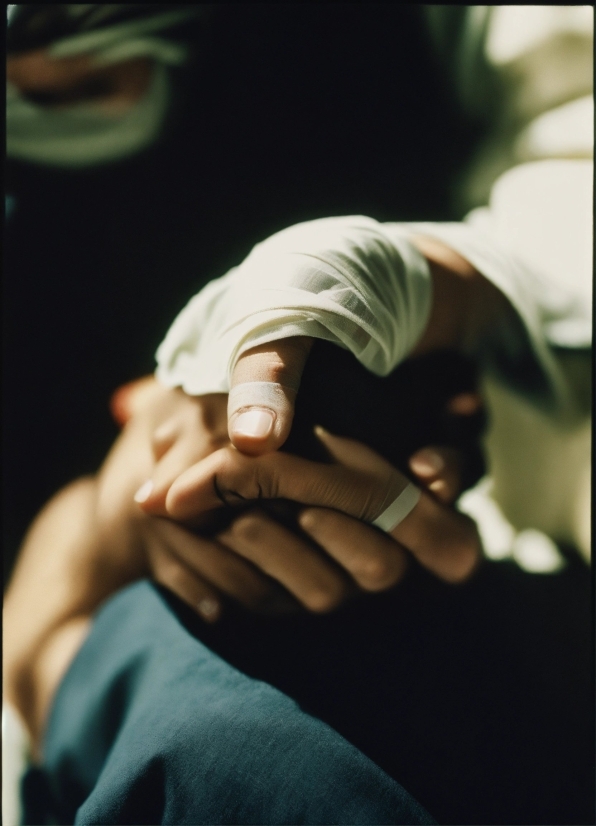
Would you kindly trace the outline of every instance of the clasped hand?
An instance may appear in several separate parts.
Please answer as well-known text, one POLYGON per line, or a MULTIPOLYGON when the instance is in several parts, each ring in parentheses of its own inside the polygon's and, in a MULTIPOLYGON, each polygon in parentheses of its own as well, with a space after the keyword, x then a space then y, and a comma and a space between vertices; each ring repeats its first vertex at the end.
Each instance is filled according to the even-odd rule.
MULTIPOLYGON (((279 612, 301 606, 315 612, 332 610, 353 594, 386 590, 401 581, 411 555, 440 578, 453 582, 467 578, 479 559, 479 541, 473 522, 449 507, 459 493, 458 454, 448 447, 419 451, 410 458, 410 471, 424 491, 416 508, 389 536, 368 524, 393 500, 407 482, 406 477, 363 444, 318 431, 333 463, 324 465, 276 451, 257 457, 246 457, 230 444, 226 430, 226 396, 216 395, 191 399, 178 391, 158 390, 176 406, 152 432, 150 449, 154 464, 150 479, 141 486, 136 524, 150 573, 210 621, 219 618, 225 595, 256 611, 279 612), (299 530, 292 531, 264 510, 259 499, 288 499, 305 505, 298 515, 299 530), (204 530, 216 510, 242 503, 241 514, 213 536, 204 530)), ((107 463, 100 479, 104 514, 110 511, 109 502, 124 501, 110 480, 121 475, 131 456, 124 443, 107 463)), ((140 415, 136 415, 137 424, 149 415, 155 401, 140 415)))

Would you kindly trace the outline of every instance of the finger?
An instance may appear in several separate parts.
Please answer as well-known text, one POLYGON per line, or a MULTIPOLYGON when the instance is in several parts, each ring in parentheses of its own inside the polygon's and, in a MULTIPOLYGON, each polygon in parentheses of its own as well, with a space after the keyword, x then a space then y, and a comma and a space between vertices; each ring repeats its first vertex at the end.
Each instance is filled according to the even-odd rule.
MULTIPOLYGON (((324 465, 287 454, 278 453, 252 458, 244 456, 232 448, 224 448, 192 467, 176 480, 168 492, 166 507, 171 516, 178 519, 190 519, 221 504, 264 498, 286 498, 303 504, 330 507, 368 522, 376 520, 408 486, 408 480, 369 448, 359 444, 360 449, 355 465, 369 464, 371 470, 367 472, 342 465, 324 465), (371 471, 377 461, 377 475, 371 471)), ((461 581, 471 574, 479 559, 480 545, 476 528, 471 519, 443 505, 427 493, 422 492, 416 506, 390 533, 393 537, 416 556, 421 563, 447 581, 461 581)), ((342 441, 344 461, 350 461, 349 440, 334 436, 335 451, 342 441)))
POLYGON ((185 420, 176 414, 161 424, 152 434, 151 443, 153 455, 157 463, 150 478, 137 490, 134 498, 144 511, 152 515, 167 516, 165 502, 167 493, 174 480, 190 467, 212 452, 228 442, 227 433, 209 419, 213 417, 217 399, 214 395, 211 399, 203 398, 201 407, 196 409, 204 419, 199 421, 185 420))
POLYGON ((461 474, 462 460, 461 453, 453 448, 437 447, 433 446, 421 449, 411 456, 409 460, 410 469, 417 479, 422 487, 429 491, 441 502, 445 504, 452 504, 458 497, 461 491, 461 474))
POLYGON ((386 460, 366 445, 353 439, 337 436, 319 425, 314 428, 315 435, 322 443, 332 458, 347 467, 376 475, 384 474, 388 476, 394 472, 393 466, 386 460))
POLYGON ((158 463, 154 469, 150 480, 144 483, 135 494, 134 498, 144 511, 153 515, 166 516, 167 512, 165 505, 166 495, 174 480, 199 461, 205 456, 204 445, 197 446, 192 440, 181 438, 171 447, 158 463))
POLYGON ((253 348, 240 356, 233 371, 228 402, 228 426, 230 439, 237 449, 249 455, 257 455, 278 449, 285 441, 290 433, 294 412, 295 401, 305 363, 312 344, 312 339, 304 337, 291 337, 253 348))
POLYGON ((163 543, 152 541, 147 548, 147 552, 150 568, 155 580, 169 589, 188 605, 206 621, 211 623, 215 622, 220 618, 222 611, 222 602, 218 592, 178 558, 170 553, 163 543))
POLYGON ((390 531, 390 535, 411 552, 422 565, 447 582, 462 582, 471 576, 479 562, 481 546, 477 529, 472 519, 444 505, 428 494, 422 491, 419 501, 406 518, 390 531))
MULTIPOLYGON (((423 466, 427 476, 427 486, 436 499, 423 492, 417 504, 406 518, 391 532, 391 536, 412 552, 422 564, 443 579, 452 582, 463 581, 471 575, 480 558, 480 543, 475 523, 467 517, 443 505, 456 499, 459 488, 461 455, 456 451, 445 447, 417 452, 419 470, 423 466)), ((376 468, 378 473, 393 470, 391 465, 367 447, 357 442, 335 436, 320 428, 316 428, 317 435, 336 459, 372 474, 376 468)))
POLYGON ((239 602, 251 610, 269 610, 287 605, 288 600, 281 597, 271 580, 244 559, 220 543, 198 536, 176 524, 165 520, 153 520, 152 529, 163 541, 172 553, 199 577, 214 587, 220 592, 239 602))
MULTIPOLYGON (((408 479, 370 449, 358 444, 362 451, 356 458, 355 466, 322 464, 284 453, 273 453, 258 457, 247 457, 231 447, 221 449, 184 472, 172 485, 166 499, 166 508, 171 517, 181 520, 192 519, 204 512, 222 505, 231 505, 248 500, 285 498, 304 504, 335 508, 348 514, 369 521, 374 520, 408 485, 408 479), (369 471, 359 468, 363 461, 362 453, 368 453, 369 471)), ((345 442, 344 460, 349 462, 349 447, 351 440, 334 437, 337 443, 345 442)))
POLYGON ((307 508, 299 515, 299 523, 302 529, 324 550, 348 572, 361 589, 373 592, 386 590, 394 586, 403 578, 407 565, 407 556, 405 550, 391 537, 372 528, 364 523, 333 510, 321 508, 307 508))
POLYGON ((151 447, 155 462, 160 461, 182 435, 182 423, 178 417, 173 416, 158 426, 151 436, 151 447))
POLYGON ((110 399, 109 406, 112 416, 118 425, 123 428, 130 418, 141 410, 154 396, 158 384, 153 376, 147 376, 142 378, 128 383, 118 388, 112 395, 110 399))
POLYGON ((333 610, 346 598, 349 592, 348 583, 344 575, 312 546, 271 519, 261 512, 252 512, 238 518, 229 529, 219 536, 220 541, 253 563, 287 589, 307 610, 318 613, 333 610))

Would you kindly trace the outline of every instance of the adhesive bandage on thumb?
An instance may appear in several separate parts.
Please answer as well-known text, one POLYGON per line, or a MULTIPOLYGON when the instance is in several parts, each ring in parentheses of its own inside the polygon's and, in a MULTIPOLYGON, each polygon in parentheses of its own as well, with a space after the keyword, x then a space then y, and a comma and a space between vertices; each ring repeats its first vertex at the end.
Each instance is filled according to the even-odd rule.
POLYGON ((293 417, 296 394, 295 390, 278 383, 258 381, 242 383, 233 387, 230 391, 228 398, 228 420, 230 424, 230 435, 241 435, 256 438, 266 438, 272 433, 278 433, 291 423, 293 417))

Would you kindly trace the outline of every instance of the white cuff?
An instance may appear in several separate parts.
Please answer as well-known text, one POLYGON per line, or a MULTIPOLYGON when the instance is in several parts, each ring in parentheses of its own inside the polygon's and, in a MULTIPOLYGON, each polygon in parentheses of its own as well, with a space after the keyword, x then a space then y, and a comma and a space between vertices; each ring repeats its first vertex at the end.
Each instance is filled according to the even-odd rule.
POLYGON ((2 711, 2 821, 5 826, 19 826, 22 819, 21 792, 21 781, 31 763, 31 743, 29 735, 20 715, 12 705, 3 702, 2 711))

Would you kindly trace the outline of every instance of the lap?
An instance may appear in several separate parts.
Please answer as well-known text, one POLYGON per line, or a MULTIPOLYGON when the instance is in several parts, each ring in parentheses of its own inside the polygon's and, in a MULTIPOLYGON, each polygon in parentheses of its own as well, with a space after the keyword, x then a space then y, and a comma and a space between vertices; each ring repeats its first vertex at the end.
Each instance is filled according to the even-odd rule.
POLYGON ((415 568, 395 591, 358 601, 331 615, 266 619, 232 608, 217 625, 207 626, 171 594, 144 582, 121 593, 99 614, 92 633, 61 686, 50 721, 46 745, 46 765, 57 799, 68 805, 70 819, 79 808, 78 822, 130 822, 151 807, 143 822, 384 822, 427 822, 402 785, 442 822, 590 822, 593 798, 590 668, 590 585, 587 570, 571 566, 552 578, 525 574, 509 564, 488 564, 470 584, 453 589, 415 568))
POLYGON ((325 723, 301 710, 297 703, 265 682, 244 675, 206 648, 180 619, 179 610, 149 583, 138 583, 115 597, 99 614, 92 631, 62 683, 51 714, 45 746, 45 766, 61 822, 114 823, 432 823, 432 819, 400 785, 325 723))

